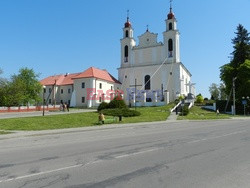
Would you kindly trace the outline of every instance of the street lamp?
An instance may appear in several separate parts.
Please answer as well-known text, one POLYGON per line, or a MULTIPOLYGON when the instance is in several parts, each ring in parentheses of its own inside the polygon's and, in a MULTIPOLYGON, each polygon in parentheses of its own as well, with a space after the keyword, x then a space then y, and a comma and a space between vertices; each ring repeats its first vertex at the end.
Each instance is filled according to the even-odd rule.
POLYGON ((47 86, 43 86, 43 111, 42 115, 44 116, 45 114, 45 107, 44 109, 45 103, 45 93, 46 89, 45 91, 46 87, 47 86))

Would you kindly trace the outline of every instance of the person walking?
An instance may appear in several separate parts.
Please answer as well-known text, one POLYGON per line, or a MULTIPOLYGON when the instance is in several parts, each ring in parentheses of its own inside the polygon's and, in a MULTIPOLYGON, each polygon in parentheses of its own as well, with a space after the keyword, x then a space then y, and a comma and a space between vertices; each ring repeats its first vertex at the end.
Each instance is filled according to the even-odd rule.
POLYGON ((66 106, 68 112, 69 112, 70 104, 68 102, 66 106))

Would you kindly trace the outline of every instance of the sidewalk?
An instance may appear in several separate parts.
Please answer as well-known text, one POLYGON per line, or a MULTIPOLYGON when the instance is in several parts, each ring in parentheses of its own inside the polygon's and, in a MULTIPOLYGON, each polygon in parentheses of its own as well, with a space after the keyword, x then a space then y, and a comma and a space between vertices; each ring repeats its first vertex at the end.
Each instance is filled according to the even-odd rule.
MULTIPOLYGON (((16 118, 29 117, 42 116, 43 111, 37 111, 33 112, 26 112, 10 113, 0 113, 0 119, 5 119, 16 118)), ((89 112, 93 112, 97 110, 95 109, 70 109, 70 111, 69 112, 65 111, 66 112, 61 111, 57 111, 53 112, 45 111, 45 116, 65 114, 80 113, 89 112)))
POLYGON ((177 120, 178 114, 177 116, 175 112, 172 112, 168 118, 167 121, 177 121, 177 120))

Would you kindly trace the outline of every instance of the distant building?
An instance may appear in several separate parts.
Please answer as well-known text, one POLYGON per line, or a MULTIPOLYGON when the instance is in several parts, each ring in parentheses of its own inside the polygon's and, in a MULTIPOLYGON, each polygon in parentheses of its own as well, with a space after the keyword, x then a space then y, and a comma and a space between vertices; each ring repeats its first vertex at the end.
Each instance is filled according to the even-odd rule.
POLYGON ((163 42, 158 42, 157 39, 158 34, 153 33, 147 28, 146 32, 139 37, 139 44, 137 45, 133 35, 134 31, 128 17, 123 30, 123 37, 120 41, 121 45, 121 59, 120 66, 118 69, 119 80, 122 84, 122 88, 127 104, 134 104, 136 101, 138 106, 143 106, 162 105, 174 100, 181 95, 187 96, 190 93, 194 94, 195 90, 194 86, 191 82, 191 74, 187 68, 181 63, 180 48, 180 34, 177 28, 177 21, 175 16, 172 11, 172 6, 165 21, 166 25, 166 29, 163 33, 163 42), (135 85, 137 85, 137 91, 135 91, 135 85), (137 83, 135 84, 135 79, 137 83))
POLYGON ((101 70, 90 66, 90 68, 80 73, 69 74, 52 76, 45 78, 39 82, 45 87, 43 89, 45 102, 48 104, 53 104, 68 103, 74 107, 88 107, 86 108, 97 107, 102 102, 108 102, 116 95, 116 91, 121 88, 121 83, 105 70, 101 70))

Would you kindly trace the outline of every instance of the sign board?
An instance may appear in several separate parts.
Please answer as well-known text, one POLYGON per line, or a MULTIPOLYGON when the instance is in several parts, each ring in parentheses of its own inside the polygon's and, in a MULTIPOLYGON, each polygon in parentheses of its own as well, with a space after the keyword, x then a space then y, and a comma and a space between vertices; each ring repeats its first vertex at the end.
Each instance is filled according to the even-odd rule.
POLYGON ((245 105, 247 105, 247 100, 242 100, 242 104, 245 105))

